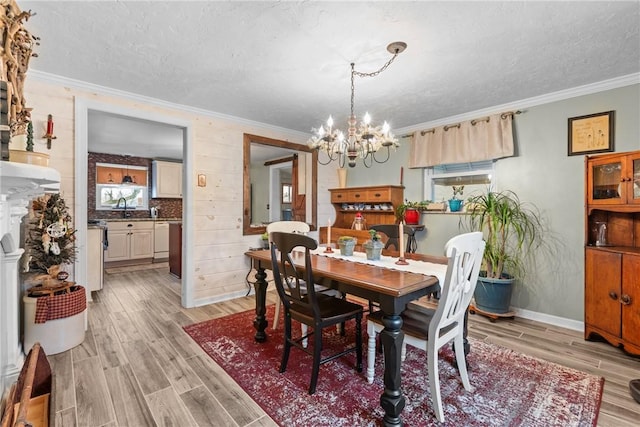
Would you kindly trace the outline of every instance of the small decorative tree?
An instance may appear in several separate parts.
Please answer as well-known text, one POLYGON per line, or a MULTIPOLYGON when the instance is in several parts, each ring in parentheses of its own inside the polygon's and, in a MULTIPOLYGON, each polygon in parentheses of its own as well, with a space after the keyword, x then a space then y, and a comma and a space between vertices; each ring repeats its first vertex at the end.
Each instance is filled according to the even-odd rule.
POLYGON ((27 125, 27 134, 26 151, 32 152, 34 151, 33 146, 33 126, 31 121, 29 121, 27 125))
POLYGON ((70 263, 74 261, 76 256, 75 241, 75 231, 72 227, 72 219, 68 212, 64 199, 58 194, 50 194, 34 200, 32 205, 35 216, 35 220, 28 227, 26 239, 27 256, 29 257, 28 267, 36 270, 49 272, 51 267, 70 263))

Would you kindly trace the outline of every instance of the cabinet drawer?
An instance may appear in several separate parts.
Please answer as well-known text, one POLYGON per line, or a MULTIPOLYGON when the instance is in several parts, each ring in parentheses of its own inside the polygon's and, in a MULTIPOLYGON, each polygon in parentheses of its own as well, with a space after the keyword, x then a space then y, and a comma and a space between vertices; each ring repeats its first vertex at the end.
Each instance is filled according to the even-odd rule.
POLYGON ((115 222, 107 221, 108 231, 129 230, 133 229, 138 230, 152 230, 154 227, 154 221, 119 221, 115 222))
POLYGON ((332 191, 331 194, 331 203, 346 203, 349 201, 348 198, 348 192, 349 191, 346 190, 342 191, 332 191))
POLYGON ((391 188, 385 188, 383 189, 367 190, 366 195, 366 201, 372 203, 376 203, 387 202, 391 201, 391 188))

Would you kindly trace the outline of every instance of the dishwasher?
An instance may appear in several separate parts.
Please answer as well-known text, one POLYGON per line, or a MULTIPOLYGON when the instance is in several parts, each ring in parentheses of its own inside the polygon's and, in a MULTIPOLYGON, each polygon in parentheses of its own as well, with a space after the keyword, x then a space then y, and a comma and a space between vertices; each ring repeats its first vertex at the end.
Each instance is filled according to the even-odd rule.
POLYGON ((166 221, 156 221, 154 224, 154 262, 160 262, 168 260, 169 256, 169 223, 166 221))

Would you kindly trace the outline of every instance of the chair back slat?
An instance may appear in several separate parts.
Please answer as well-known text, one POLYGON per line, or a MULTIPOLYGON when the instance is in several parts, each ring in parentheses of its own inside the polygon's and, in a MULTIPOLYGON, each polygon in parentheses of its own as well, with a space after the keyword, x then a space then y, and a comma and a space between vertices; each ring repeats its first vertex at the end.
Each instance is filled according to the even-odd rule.
POLYGON ((440 331, 457 322, 457 327, 462 327, 462 320, 473 295, 479 274, 485 246, 481 232, 473 232, 460 235, 453 238, 446 244, 445 251, 449 259, 448 266, 444 282, 441 287, 441 297, 429 329, 429 339, 440 337, 440 331))
POLYGON ((316 302, 316 296, 311 262, 310 251, 317 248, 317 242, 310 237, 300 234, 284 232, 270 232, 272 268, 274 279, 279 296, 288 311, 294 305, 303 307, 313 313, 316 318, 320 317, 316 302), (300 246, 304 249, 305 265, 304 271, 300 271, 295 265, 293 251, 300 246))

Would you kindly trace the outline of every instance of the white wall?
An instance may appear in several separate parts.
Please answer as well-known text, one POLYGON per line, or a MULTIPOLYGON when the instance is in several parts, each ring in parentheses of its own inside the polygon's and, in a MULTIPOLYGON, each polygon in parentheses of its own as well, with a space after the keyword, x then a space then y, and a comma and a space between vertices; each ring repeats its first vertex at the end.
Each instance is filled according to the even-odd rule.
MULTIPOLYGON (((183 209, 194 226, 193 241, 187 243, 193 247, 194 281, 185 285, 191 287, 195 306, 246 294, 245 278, 249 265, 244 253, 249 248, 259 245, 259 236, 243 236, 242 227, 243 179, 243 133, 262 135, 266 137, 303 143, 307 140, 298 133, 247 121, 182 110, 160 102, 153 103, 131 97, 119 96, 82 88, 82 85, 67 86, 45 77, 36 76, 26 80, 25 95, 28 107, 33 108, 32 117, 34 123, 35 151, 50 153, 50 167, 57 169, 62 175, 61 191, 69 207, 75 206, 74 179, 86 180, 87 176, 76 176, 74 168, 74 101, 76 97, 175 117, 192 122, 193 167, 185 173, 207 175, 207 187, 193 187, 194 199, 183 209), (53 114, 57 139, 53 141, 51 150, 46 150, 46 142, 36 136, 43 134, 47 114, 53 114)), ((323 172, 319 171, 319 181, 323 181, 323 172)), ((76 228, 87 224, 75 224, 76 228)), ((76 213, 70 208, 73 218, 76 213)))

